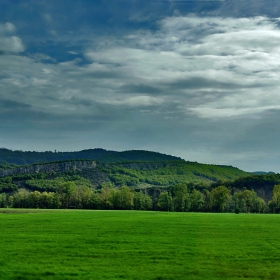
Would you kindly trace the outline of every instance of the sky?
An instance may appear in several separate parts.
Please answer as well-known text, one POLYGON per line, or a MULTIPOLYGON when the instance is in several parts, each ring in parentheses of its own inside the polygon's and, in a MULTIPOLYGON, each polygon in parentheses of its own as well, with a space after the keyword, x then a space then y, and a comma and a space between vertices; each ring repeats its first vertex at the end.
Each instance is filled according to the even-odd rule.
POLYGON ((31 151, 74 151, 97 148, 120 151, 127 150, 149 150, 178 156, 186 160, 223 165, 231 165, 246 171, 269 171, 280 172, 280 77, 280 0, 274 0, 111 0, 51 0, 47 1, 27 0, 0 0, 0 147, 16 150, 31 151))

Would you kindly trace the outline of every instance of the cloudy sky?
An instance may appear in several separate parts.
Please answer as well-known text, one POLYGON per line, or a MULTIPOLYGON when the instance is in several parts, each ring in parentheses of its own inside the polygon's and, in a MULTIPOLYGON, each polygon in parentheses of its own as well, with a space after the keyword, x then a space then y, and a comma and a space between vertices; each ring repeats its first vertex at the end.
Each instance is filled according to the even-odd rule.
POLYGON ((280 10, 279 0, 126 0, 51 0, 47 1, 29 0, 0 0, 0 146, 14 150, 50 151, 74 151, 92 148, 103 148, 117 151, 136 149, 156 151, 179 156, 187 160, 208 163, 231 165, 247 171, 259 170, 280 172, 280 10))

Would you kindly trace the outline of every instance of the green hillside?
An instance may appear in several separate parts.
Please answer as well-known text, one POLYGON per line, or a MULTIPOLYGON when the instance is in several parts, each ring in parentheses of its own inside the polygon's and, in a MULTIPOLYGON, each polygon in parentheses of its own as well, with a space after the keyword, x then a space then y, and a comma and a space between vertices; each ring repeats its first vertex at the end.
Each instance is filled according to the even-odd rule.
MULTIPOLYGON (((93 160, 97 161, 97 167, 93 169, 79 170, 48 174, 44 174, 45 172, 26 174, 14 173, 14 176, 5 176, 0 174, 4 178, 0 180, 0 189, 10 190, 14 190, 20 187, 31 188, 30 180, 36 179, 37 183, 32 182, 32 190, 36 190, 36 183, 39 190, 43 190, 41 185, 48 185, 48 187, 43 187, 47 190, 54 189, 49 186, 53 183, 43 181, 66 177, 79 176, 90 181, 93 188, 99 188, 105 183, 117 187, 125 185, 132 187, 153 186, 167 186, 182 183, 188 183, 208 185, 215 182, 233 180, 250 175, 248 173, 231 166, 223 166, 184 161, 180 158, 155 152, 134 150, 121 152, 109 151, 102 149, 94 149, 77 152, 33 152, 13 151, 6 149, 0 149, 0 170, 15 169, 18 167, 25 167, 31 164, 39 166, 53 162, 60 162, 80 160, 93 160)), ((53 182, 54 187, 57 184, 53 182)))
MULTIPOLYGON (((240 190, 246 189, 249 190, 253 190, 261 197, 266 201, 269 201, 272 197, 272 195, 273 187, 280 184, 280 174, 266 174, 264 175, 252 175, 244 177, 241 177, 233 181, 227 181, 223 183, 225 186, 233 192, 240 190)), ((210 188, 213 188, 219 185, 218 183, 213 183, 210 188)))
MULTIPOLYGON (((180 183, 188 183, 192 182, 196 184, 202 183, 205 184, 209 184, 213 182, 231 180, 250 175, 248 173, 230 166, 223 166, 206 164, 202 164, 194 162, 174 161, 165 162, 148 162, 114 163, 104 164, 100 165, 100 170, 107 174, 111 181, 116 185, 126 185, 130 186, 137 185, 144 183, 155 185, 172 185, 180 183)), ((84 176, 87 177, 90 175, 86 175, 83 171, 84 176)))
POLYGON ((81 170, 75 170, 64 172, 53 172, 49 173, 41 172, 36 172, 28 174, 16 174, 8 176, 0 175, 4 178, 0 178, 0 191, 5 192, 14 191, 22 187, 30 190, 47 191, 56 191, 60 181, 74 181, 79 184, 84 184, 93 188, 101 188, 105 183, 111 186, 120 187, 125 185, 134 188, 146 186, 168 186, 183 183, 183 184, 190 183, 197 185, 210 186, 210 184, 219 181, 224 181, 233 180, 250 175, 243 171, 233 167, 204 164, 194 162, 176 161, 148 162, 137 161, 132 162, 106 163, 97 162, 96 168, 89 168, 81 170))
POLYGON ((241 211, 245 213, 261 213, 267 211, 274 213, 280 212, 280 205, 277 204, 278 196, 272 193, 275 185, 280 184, 280 174, 252 175, 234 167, 205 164, 195 162, 177 161, 150 161, 102 162, 95 162, 91 160, 79 160, 73 161, 69 160, 60 162, 48 163, 37 165, 27 165, 15 168, 10 165, 4 166, 0 172, 0 207, 31 208, 67 208, 72 205, 80 209, 124 209, 147 210, 182 211, 226 212, 241 211))
MULTIPOLYGON (((77 152, 79 155, 89 159, 69 159, 62 161, 46 162, 38 164, 16 165, 18 159, 14 158, 13 162, 2 161, 0 165, 0 207, 30 208, 67 208, 71 205, 81 209, 122 209, 180 211, 230 212, 235 211, 259 213, 267 211, 278 213, 280 205, 276 204, 278 198, 271 195, 275 185, 280 184, 280 174, 253 175, 231 166, 204 164, 186 161, 178 158, 158 153, 143 151, 109 152, 98 149, 92 150, 77 152), (99 152, 99 161, 91 159, 95 152, 99 152)), ((18 152, 21 160, 24 155, 27 161, 29 152, 18 152)), ((41 160, 46 153, 35 153, 37 160, 41 160)), ((15 152, 4 150, 8 154, 16 156, 15 152)))

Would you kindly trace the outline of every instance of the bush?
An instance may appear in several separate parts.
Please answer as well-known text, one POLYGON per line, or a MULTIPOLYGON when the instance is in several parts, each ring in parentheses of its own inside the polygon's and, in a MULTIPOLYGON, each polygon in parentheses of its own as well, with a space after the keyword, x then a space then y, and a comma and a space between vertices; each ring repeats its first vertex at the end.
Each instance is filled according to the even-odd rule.
POLYGON ((238 208, 236 208, 234 212, 236 213, 234 214, 239 214, 240 213, 240 209, 238 208))

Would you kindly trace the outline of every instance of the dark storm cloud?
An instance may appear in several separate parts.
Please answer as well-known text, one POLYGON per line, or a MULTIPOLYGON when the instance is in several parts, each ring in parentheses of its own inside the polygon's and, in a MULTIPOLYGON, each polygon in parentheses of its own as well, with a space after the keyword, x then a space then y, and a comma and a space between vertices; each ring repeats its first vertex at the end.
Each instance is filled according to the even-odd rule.
POLYGON ((19 110, 27 110, 31 108, 32 107, 28 104, 21 103, 13 101, 7 100, 0 100, 0 110, 2 111, 19 110))
POLYGON ((280 11, 280 6, 279 1, 275 0, 271 0, 267 1, 263 0, 235 0, 207 1, 208 0, 203 1, 199 0, 195 1, 181 1, 171 0, 169 1, 173 8, 178 10, 181 14, 186 13, 194 13, 199 14, 203 16, 207 15, 227 17, 249 17, 260 16, 279 17, 280 11))
POLYGON ((162 90, 159 88, 158 88, 143 84, 127 84, 117 89, 120 91, 118 92, 129 93, 139 93, 152 95, 156 94, 155 95, 162 93, 162 90))
POLYGON ((115 72, 117 71, 113 72, 115 71, 108 72, 104 71, 105 72, 99 71, 98 72, 90 71, 92 72, 88 72, 85 76, 84 74, 83 77, 86 77, 94 79, 114 79, 121 78, 123 75, 120 73, 115 72))
POLYGON ((169 87, 173 89, 193 89, 209 89, 213 88, 217 90, 220 89, 228 90, 232 89, 247 88, 256 88, 262 86, 259 84, 255 84, 257 83, 245 85, 237 81, 234 83, 225 82, 217 80, 209 79, 201 77, 193 77, 188 79, 183 80, 183 79, 175 81, 171 82, 173 83, 168 84, 169 87))
POLYGON ((246 17, 251 17, 258 16, 262 15, 267 16, 274 18, 275 17, 279 17, 280 11, 280 5, 279 1, 275 0, 263 1, 265 0, 239 0, 233 1, 229 0, 225 0, 222 4, 218 12, 219 15, 229 16, 246 17))

